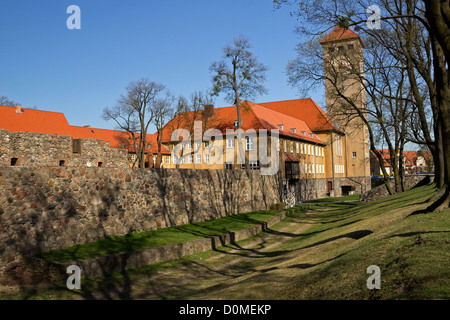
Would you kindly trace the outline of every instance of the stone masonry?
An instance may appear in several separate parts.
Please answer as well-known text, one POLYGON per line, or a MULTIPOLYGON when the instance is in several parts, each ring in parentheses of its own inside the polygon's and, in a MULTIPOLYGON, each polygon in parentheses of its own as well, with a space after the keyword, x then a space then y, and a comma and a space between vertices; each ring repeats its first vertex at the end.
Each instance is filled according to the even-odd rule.
POLYGON ((33 280, 32 276, 23 278, 27 268, 22 257, 31 256, 46 251, 65 248, 91 241, 99 240, 111 235, 120 235, 214 219, 233 214, 262 209, 269 209, 271 205, 281 202, 280 188, 280 175, 261 176, 259 171, 233 170, 171 170, 115 168, 59 167, 0 167, 0 283, 20 283, 33 280))
POLYGON ((0 129, 0 166, 48 167, 57 166, 84 167, 128 167, 127 150, 110 147, 109 143, 102 140, 92 139, 73 139, 69 136, 44 134, 40 133, 20 132, 11 133, 5 129, 0 129))

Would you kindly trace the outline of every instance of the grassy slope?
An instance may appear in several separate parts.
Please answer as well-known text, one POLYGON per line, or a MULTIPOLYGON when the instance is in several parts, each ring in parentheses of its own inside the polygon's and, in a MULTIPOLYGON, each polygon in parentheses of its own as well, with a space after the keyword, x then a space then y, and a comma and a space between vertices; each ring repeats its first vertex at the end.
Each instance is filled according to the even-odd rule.
POLYGON ((109 298, 111 292, 120 292, 115 298, 186 299, 431 299, 448 299, 450 292, 450 209, 445 212, 410 215, 415 210, 427 207, 426 200, 435 192, 431 186, 425 186, 370 203, 317 204, 308 211, 294 210, 281 222, 268 231, 234 245, 168 262, 129 271, 106 278, 82 281, 82 292, 70 292, 66 289, 51 291, 39 291, 25 296, 29 298, 60 299, 90 296, 101 289, 107 292, 95 297, 109 298), (369 290, 366 286, 367 275, 366 270, 369 265, 378 265, 381 270, 381 290, 369 290), (233 259, 237 262, 227 266, 233 259), (192 267, 183 269, 186 264, 192 267))
POLYGON ((57 250, 40 254, 39 257, 50 260, 62 262, 81 260, 91 258, 141 250, 143 249, 190 241, 201 238, 219 235, 251 227, 259 223, 266 222, 279 213, 278 211, 256 211, 229 216, 214 220, 179 226, 136 233, 132 233, 124 236, 110 236, 101 241, 91 242, 61 250, 57 250))

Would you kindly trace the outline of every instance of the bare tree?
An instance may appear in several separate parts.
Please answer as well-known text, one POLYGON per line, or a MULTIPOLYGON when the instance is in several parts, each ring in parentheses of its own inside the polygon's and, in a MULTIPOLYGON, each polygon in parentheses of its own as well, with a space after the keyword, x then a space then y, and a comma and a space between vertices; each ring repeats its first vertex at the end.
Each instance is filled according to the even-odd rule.
POLYGON ((179 96, 174 111, 174 118, 163 128, 171 133, 178 129, 183 129, 187 131, 189 135, 189 141, 185 140, 181 143, 182 149, 177 162, 176 164, 178 168, 182 159, 184 162, 187 157, 192 156, 192 158, 197 151, 195 147, 193 139, 195 138, 196 134, 202 138, 205 131, 211 128, 213 118, 216 122, 218 117, 214 117, 212 106, 213 108, 214 101, 210 93, 199 90, 192 93, 189 100, 183 96, 179 96), (194 131, 200 129, 195 124, 201 122, 201 127, 199 133, 194 131), (191 149, 186 148, 191 144, 191 149))
POLYGON ((149 80, 145 78, 131 82, 126 88, 126 93, 121 95, 116 105, 111 108, 105 108, 103 111, 103 118, 106 120, 114 120, 119 129, 128 133, 132 142, 138 161, 138 166, 141 168, 145 167, 145 152, 147 144, 146 140, 149 126, 153 122, 155 115, 155 105, 158 95, 164 91, 165 86, 149 80))
MULTIPOLYGON (((247 38, 241 35, 230 44, 227 44, 223 49, 223 56, 221 60, 212 63, 209 70, 212 74, 213 94, 225 93, 228 101, 235 104, 237 109, 237 122, 238 126, 237 139, 240 157, 244 155, 241 139, 241 98, 249 99, 259 94, 265 94, 267 91, 263 84, 266 79, 265 75, 268 68, 258 61, 258 60, 250 50, 252 46, 247 38)), ((247 159, 241 159, 241 163, 245 163, 248 168, 247 159)))
POLYGON ((156 100, 154 106, 154 124, 156 128, 157 142, 157 155, 156 162, 154 165, 155 168, 160 168, 162 161, 162 152, 161 154, 162 146, 164 129, 164 125, 174 116, 174 108, 173 110, 174 97, 170 93, 166 93, 165 97, 156 100))
POLYGON ((9 99, 8 97, 4 96, 0 96, 0 105, 7 106, 15 106, 19 103, 17 103, 14 101, 9 99))
MULTIPOLYGON (((288 4, 294 5, 296 9, 293 13, 302 23, 298 28, 302 33, 313 35, 328 30, 338 23, 346 27, 354 26, 368 35, 382 40, 384 26, 394 26, 393 30, 400 30, 402 24, 404 37, 397 36, 397 43, 407 44, 397 47, 405 58, 409 81, 420 118, 423 135, 435 158, 435 168, 438 192, 435 197, 431 198, 432 204, 426 209, 439 211, 449 207, 450 199, 450 85, 448 73, 448 62, 450 58, 450 13, 448 0, 404 0, 360 0, 350 1, 346 0, 318 1, 274 0, 275 7, 288 4), (415 87, 420 82, 420 78, 427 83, 432 114, 433 128, 435 142, 431 141, 431 135, 426 132, 429 127, 429 120, 425 121, 425 112, 417 91, 415 87), (369 15, 365 12, 371 5, 376 5, 388 14, 378 17, 383 23, 392 22, 391 24, 383 24, 383 29, 364 28, 368 23, 369 15), (426 39, 425 46, 418 44, 421 38, 426 39), (430 71, 431 78, 423 73, 426 68, 430 71), (421 32, 414 27, 419 24, 423 27, 421 32), (417 52, 425 52, 425 55, 417 55, 417 52)), ((392 43, 380 41, 385 44, 384 49, 393 52, 392 43)))

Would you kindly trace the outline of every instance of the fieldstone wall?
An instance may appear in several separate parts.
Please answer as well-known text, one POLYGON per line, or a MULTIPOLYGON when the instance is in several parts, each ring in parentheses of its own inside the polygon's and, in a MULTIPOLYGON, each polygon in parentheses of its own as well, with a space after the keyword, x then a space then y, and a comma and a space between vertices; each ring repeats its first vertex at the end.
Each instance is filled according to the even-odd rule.
MULTIPOLYGON (((415 174, 413 175, 405 176, 403 181, 405 190, 410 188, 420 183, 425 184, 432 183, 434 180, 434 175, 420 174, 415 174)), ((389 194, 386 187, 384 183, 378 186, 367 192, 362 195, 361 200, 364 201, 374 201, 381 198, 388 196, 389 194)), ((390 183, 393 189, 394 189, 395 184, 391 179, 390 183)))
POLYGON ((110 235, 124 235, 130 233, 208 220, 243 212, 261 209, 269 209, 272 204, 281 202, 280 175, 268 176, 261 176, 259 171, 231 170, 168 170, 150 169, 66 167, 0 167, 0 283, 32 281, 32 277, 23 279, 27 269, 23 257, 34 255, 40 252, 65 248, 91 241, 99 240, 110 235))
POLYGON ((25 132, 11 132, 0 128, 0 166, 46 167, 53 166, 90 167, 129 167, 126 149, 111 148, 109 143, 102 140, 94 139, 73 139, 69 136, 55 135, 25 132), (14 164, 12 164, 12 159, 16 159, 14 164))

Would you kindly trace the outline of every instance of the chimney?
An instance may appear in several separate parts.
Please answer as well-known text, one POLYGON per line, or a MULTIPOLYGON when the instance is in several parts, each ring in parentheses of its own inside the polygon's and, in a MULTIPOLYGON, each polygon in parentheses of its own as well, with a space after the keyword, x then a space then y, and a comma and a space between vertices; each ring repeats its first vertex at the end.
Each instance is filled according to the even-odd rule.
POLYGON ((22 110, 21 105, 17 104, 16 107, 16 113, 21 114, 22 112, 22 110))

